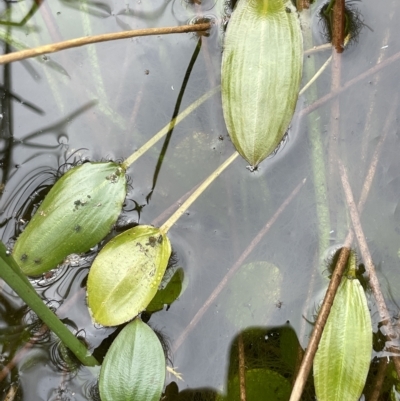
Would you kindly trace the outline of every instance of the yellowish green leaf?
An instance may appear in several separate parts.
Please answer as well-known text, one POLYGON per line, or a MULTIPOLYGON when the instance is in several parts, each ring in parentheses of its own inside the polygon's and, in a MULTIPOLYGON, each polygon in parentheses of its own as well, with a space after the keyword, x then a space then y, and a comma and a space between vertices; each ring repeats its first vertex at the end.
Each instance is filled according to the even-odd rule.
POLYGON ((87 287, 87 296, 89 308, 95 321, 105 326, 113 326, 121 324, 132 319, 145 309, 156 293, 162 279, 171 254, 171 246, 168 237, 157 228, 143 225, 132 228, 114 238, 103 248, 94 261, 89 273, 87 287))

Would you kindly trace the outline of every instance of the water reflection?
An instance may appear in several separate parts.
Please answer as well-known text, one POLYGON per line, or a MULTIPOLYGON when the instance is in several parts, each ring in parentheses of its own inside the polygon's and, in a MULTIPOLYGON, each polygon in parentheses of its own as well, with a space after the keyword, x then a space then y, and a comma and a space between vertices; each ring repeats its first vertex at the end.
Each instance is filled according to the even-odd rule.
MULTIPOLYGON (((281 345, 284 330, 279 326, 289 319, 293 326, 287 332, 305 348, 310 327, 302 317, 324 287, 326 279, 320 276, 322 254, 329 246, 341 243, 349 225, 340 186, 329 186, 325 174, 336 165, 327 148, 337 142, 338 155, 347 162, 355 194, 360 193, 364 175, 388 119, 388 132, 378 164, 377 174, 362 219, 372 252, 392 315, 397 316, 400 294, 398 287, 399 216, 397 106, 396 101, 398 67, 395 60, 390 65, 352 86, 339 99, 340 135, 331 128, 331 104, 325 103, 308 118, 302 117, 288 134, 288 142, 278 153, 264 162, 257 173, 250 174, 242 161, 226 171, 170 232, 170 238, 179 255, 185 278, 178 300, 146 316, 153 327, 161 329, 174 345, 228 271, 298 183, 307 177, 307 184, 280 216, 243 265, 263 261, 280 269, 279 292, 261 300, 250 288, 246 292, 253 297, 251 302, 239 298, 240 284, 231 290, 232 299, 222 306, 222 300, 210 300, 207 313, 170 357, 183 375, 185 384, 169 376, 165 394, 171 400, 199 397, 210 400, 227 395, 230 383, 239 384, 240 337, 250 382, 264 368, 284 383, 291 381, 296 353, 293 347, 281 345), (234 319, 244 311, 251 320, 236 324, 234 319), (324 186, 329 189, 329 200, 317 195, 324 186), (270 320, 258 312, 271 307, 270 320), (250 330, 249 325, 264 325, 250 330), (322 213, 329 201, 328 213, 322 213)), ((4 241, 12 240, 23 227, 58 174, 58 169, 71 154, 75 160, 124 159, 169 121, 180 99, 183 108, 219 82, 222 28, 215 26, 208 38, 204 38, 183 97, 178 94, 198 39, 192 35, 135 39, 72 50, 53 55, 51 60, 31 60, 2 68, 1 141, 1 235, 4 241)), ((217 95, 175 128, 166 152, 158 145, 128 170, 131 184, 120 226, 111 236, 126 226, 154 221, 214 170, 233 150, 223 122, 220 101, 217 95), (161 153, 163 157, 162 168, 155 171, 161 153)), ((76 1, 44 2, 29 21, 29 31, 8 26, 14 38, 27 46, 97 33, 140 27, 173 25, 206 15, 214 16, 217 25, 230 13, 225 1, 204 0, 200 3, 176 1, 129 2, 116 6, 110 1, 84 3, 76 1)), ((51 300, 61 318, 75 331, 85 328, 86 338, 98 359, 102 359, 118 330, 93 325, 85 301, 85 282, 92 255, 88 254, 72 258, 56 275, 40 278, 36 285, 43 297, 51 300)), ((1 390, 18 380, 24 401, 72 396, 78 401, 93 397, 89 388, 95 381, 93 374, 82 368, 66 386, 59 385, 65 376, 49 363, 47 334, 41 332, 39 323, 33 332, 44 336, 21 357, 18 368, 4 374, 1 390)), ((400 51, 396 25, 400 10, 396 2, 387 2, 384 14, 381 5, 370 0, 357 4, 362 9, 365 20, 375 31, 363 30, 358 43, 342 59, 342 85, 400 51)), ((14 359, 32 333, 33 316, 24 317, 23 304, 5 287, 1 300, 1 338, 11 340, 2 344, 2 366, 14 359)), ((386 344, 377 314, 374 318, 375 354, 369 379, 372 384, 376 374, 386 368, 383 398, 395 384, 392 365, 381 367, 386 344)), ((314 96, 299 99, 299 110, 330 91, 331 78, 328 69, 319 79, 314 96)), ((28 2, 2 3, 3 11, 12 7, 13 21, 22 21, 32 7, 28 2)), ((327 56, 322 53, 305 58, 305 72, 325 63, 327 56)), ((317 24, 315 38, 322 41, 321 29, 317 24)))
MULTIPOLYGON (((225 385, 220 390, 209 388, 185 389, 180 391, 176 382, 171 382, 167 387, 164 394, 165 400, 190 401, 199 400, 206 401, 239 401, 243 399, 253 400, 270 399, 285 401, 289 398, 293 381, 297 372, 303 353, 294 330, 290 324, 278 327, 248 327, 235 336, 230 346, 228 367, 225 385)), ((309 380, 306 386, 303 400, 314 400, 314 390, 312 380, 309 380)))

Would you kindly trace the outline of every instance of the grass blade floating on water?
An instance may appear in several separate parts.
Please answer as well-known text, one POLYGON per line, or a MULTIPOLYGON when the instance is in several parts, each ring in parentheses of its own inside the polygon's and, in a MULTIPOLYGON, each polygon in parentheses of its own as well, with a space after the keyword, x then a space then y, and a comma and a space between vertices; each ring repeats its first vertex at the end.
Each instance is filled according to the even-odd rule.
POLYGON ((275 150, 285 134, 293 115, 297 100, 302 71, 303 50, 300 23, 294 7, 290 1, 278 0, 239 0, 230 20, 225 38, 222 66, 222 103, 226 125, 230 136, 237 150, 250 164, 254 168, 275 150))

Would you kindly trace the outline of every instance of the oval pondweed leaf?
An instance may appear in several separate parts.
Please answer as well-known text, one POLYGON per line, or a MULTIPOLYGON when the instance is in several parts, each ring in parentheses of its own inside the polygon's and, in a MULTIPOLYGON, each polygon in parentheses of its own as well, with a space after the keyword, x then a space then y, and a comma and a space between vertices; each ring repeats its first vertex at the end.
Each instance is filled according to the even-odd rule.
POLYGON ((99 382, 100 396, 103 401, 124 401, 128 400, 143 401, 158 401, 160 400, 165 380, 166 362, 162 346, 157 336, 151 328, 139 319, 137 318, 124 327, 112 344, 105 357, 101 370, 99 382))
POLYGON ((111 162, 105 163, 85 163, 70 170, 57 181, 45 198, 26 228, 18 238, 14 246, 13 255, 19 265, 26 275, 38 275, 54 268, 70 254, 86 252, 105 237, 109 232, 119 216, 126 194, 126 179, 124 169, 118 164, 111 162))
POLYGON ((121 324, 135 317, 146 308, 156 293, 165 271, 171 254, 171 246, 168 237, 157 228, 150 226, 137 226, 115 237, 103 248, 94 261, 88 276, 87 293, 88 305, 94 320, 105 326, 112 326, 121 324))
POLYGON ((369 368, 372 350, 372 328, 370 315, 365 294, 359 280, 355 278, 354 267, 348 275, 343 277, 334 300, 314 361, 314 383, 318 401, 355 401, 359 400, 365 384, 369 368))
POLYGON ((302 72, 303 51, 300 24, 296 11, 290 0, 239 0, 230 20, 225 38, 222 66, 222 101, 224 116, 228 132, 237 150, 254 168, 270 154, 274 151, 282 139, 291 121, 296 105, 302 72))

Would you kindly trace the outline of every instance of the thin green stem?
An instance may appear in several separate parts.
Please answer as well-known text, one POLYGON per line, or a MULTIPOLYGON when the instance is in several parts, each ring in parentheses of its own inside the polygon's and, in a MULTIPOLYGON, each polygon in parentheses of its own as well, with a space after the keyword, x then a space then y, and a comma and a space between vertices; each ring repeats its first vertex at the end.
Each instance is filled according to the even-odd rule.
POLYGON ((314 75, 304 86, 300 91, 299 94, 300 97, 318 78, 325 70, 331 61, 332 59, 332 54, 323 65, 314 75))
MULTIPOLYGON (((314 113, 309 116, 309 128, 308 133, 311 145, 311 161, 313 173, 313 180, 316 199, 316 205, 318 221, 319 255, 322 255, 329 245, 330 220, 327 189, 325 159, 324 150, 321 135, 320 119, 317 113, 314 113)), ((316 71, 314 59, 310 59, 306 58, 307 62, 305 65, 304 74, 307 79, 312 81, 316 71)), ((317 97, 317 91, 315 86, 312 86, 307 93, 307 102, 312 103, 317 97)), ((310 31, 304 32, 304 41, 307 48, 312 47, 312 40, 310 31)), ((303 18, 307 17, 310 18, 310 10, 303 10, 303 18)), ((309 85, 306 83, 305 88, 309 85)))
POLYGON ((161 234, 166 234, 168 231, 175 223, 186 211, 192 204, 207 188, 236 158, 239 154, 235 152, 206 179, 180 207, 160 228, 161 234))
POLYGON ((181 88, 178 95, 173 113, 170 124, 171 128, 166 136, 158 159, 153 177, 153 183, 150 192, 146 197, 147 203, 149 203, 157 182, 158 176, 160 172, 169 144, 172 134, 174 130, 174 124, 171 123, 179 114, 181 104, 186 88, 188 82, 194 65, 200 52, 202 44, 202 40, 200 36, 194 52, 192 56, 185 74, 181 88))
POLYGON ((17 294, 36 314, 60 339, 74 354, 84 365, 89 366, 99 365, 99 363, 88 351, 84 344, 76 338, 73 334, 49 308, 45 305, 28 280, 22 273, 12 256, 8 254, 4 245, 0 242, 0 278, 4 280, 17 294))
POLYGON ((220 85, 209 91, 190 105, 176 117, 174 118, 167 124, 155 135, 146 143, 142 147, 136 151, 123 162, 122 167, 126 170, 134 162, 140 157, 157 142, 179 123, 198 107, 208 99, 215 94, 220 90, 220 85))

